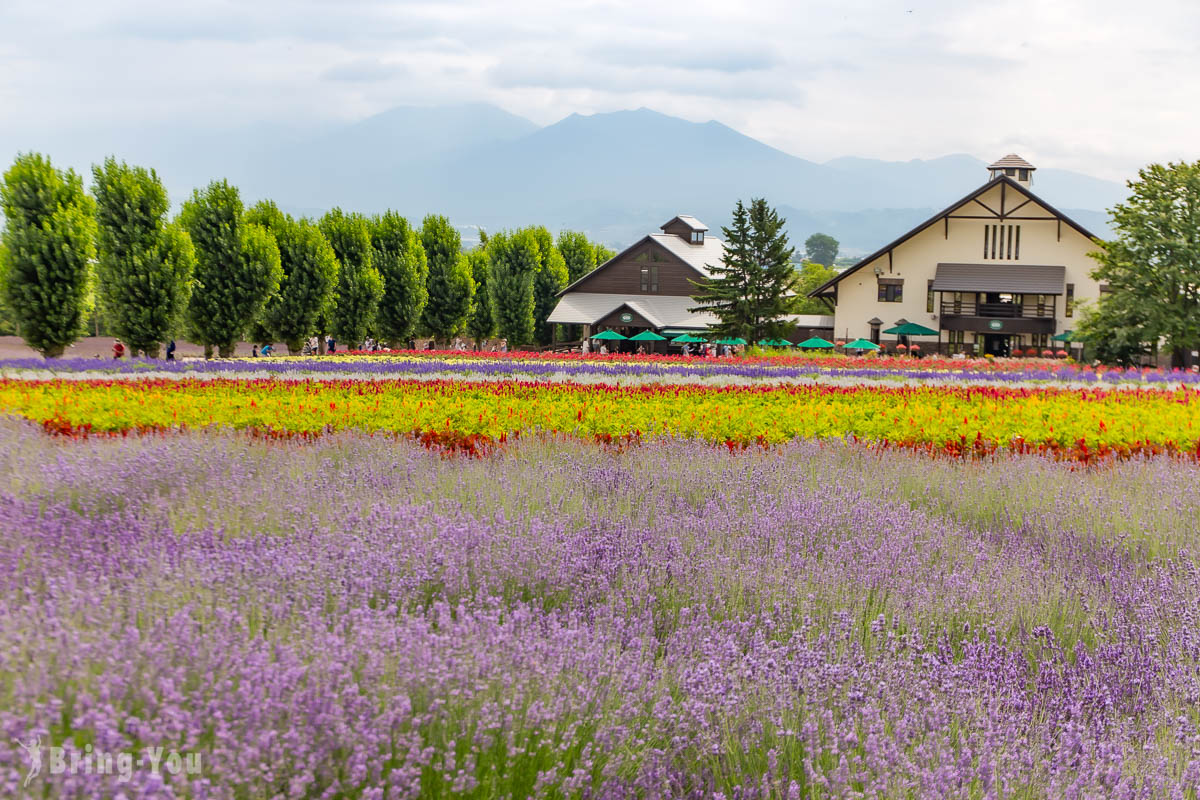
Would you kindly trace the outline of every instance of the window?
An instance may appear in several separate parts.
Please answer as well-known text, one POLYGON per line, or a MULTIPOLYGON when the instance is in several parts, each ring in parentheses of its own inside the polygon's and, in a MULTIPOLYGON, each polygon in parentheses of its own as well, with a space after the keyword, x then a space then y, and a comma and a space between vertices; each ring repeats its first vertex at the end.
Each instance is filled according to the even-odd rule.
POLYGON ((888 279, 880 278, 878 285, 878 291, 877 298, 879 302, 901 302, 903 298, 903 279, 888 279))
POLYGON ((1099 286, 1099 293, 1102 295, 1108 294, 1112 291, 1110 285, 1106 283, 1100 283, 1099 286))
POLYGON ((962 351, 965 343, 965 332, 960 330, 946 331, 948 348, 948 352, 953 353, 962 351))
POLYGON ((1069 282, 1066 286, 1065 312, 1065 316, 1069 318, 1073 316, 1075 304, 1075 285, 1069 282))
POLYGON ((1004 174, 1009 177, 1013 177, 1016 176, 1017 172, 1016 168, 1004 168, 1004 174))
POLYGON ((704 240, 704 231, 693 231, 691 234, 691 243, 696 244, 703 244, 704 240))
POLYGON ((1020 258, 1020 225, 986 224, 984 228, 984 259, 994 259, 1015 260, 1020 258))
POLYGON ((1051 344, 1050 339, 1050 334, 1046 333, 1039 334, 1031 334, 1031 346, 1040 349, 1045 349, 1050 348, 1051 344))
POLYGON ((935 306, 935 300, 933 286, 933 280, 927 280, 927 288, 926 311, 933 314, 935 306))
POLYGON ((1021 181, 1028 181, 1030 176, 1030 169, 1023 168, 1018 170, 1018 179, 1021 181))
POLYGON ((650 292, 655 293, 659 291, 658 278, 658 265, 651 265, 641 267, 641 279, 640 290, 643 292, 650 292))
POLYGON ((870 323, 870 341, 875 344, 880 344, 880 335, 881 323, 870 323))

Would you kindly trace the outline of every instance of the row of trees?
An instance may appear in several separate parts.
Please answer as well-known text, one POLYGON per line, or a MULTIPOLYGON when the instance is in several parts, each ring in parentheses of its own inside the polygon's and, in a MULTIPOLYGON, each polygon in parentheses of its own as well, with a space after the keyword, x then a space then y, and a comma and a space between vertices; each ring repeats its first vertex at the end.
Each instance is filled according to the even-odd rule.
POLYGON ((161 342, 183 335, 224 357, 231 355, 238 340, 283 341, 293 353, 313 334, 357 344, 370 335, 397 346, 420 334, 444 341, 463 333, 479 340, 498 334, 516 345, 550 341, 548 321, 558 291, 613 255, 580 233, 563 231, 556 241, 543 226, 482 237, 480 247, 464 253, 460 235, 444 216, 428 215, 419 230, 394 211, 371 217, 334 209, 317 221, 292 217, 267 200, 245 209, 237 188, 222 180, 195 191, 172 220, 166 192, 155 171, 109 159, 93 168, 91 196, 74 170, 57 170, 46 156, 33 153, 19 155, 0 183, 0 206, 6 222, 0 241, 0 282, 5 303, 27 343, 47 357, 59 356, 79 337, 98 302, 112 333, 136 350, 157 358, 161 342))

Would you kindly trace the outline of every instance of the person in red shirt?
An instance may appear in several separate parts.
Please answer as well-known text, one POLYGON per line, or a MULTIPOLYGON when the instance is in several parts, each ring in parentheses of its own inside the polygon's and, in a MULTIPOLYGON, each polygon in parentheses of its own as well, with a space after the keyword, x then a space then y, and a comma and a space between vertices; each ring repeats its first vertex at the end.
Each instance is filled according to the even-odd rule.
POLYGON ((119 359, 123 357, 125 352, 124 345, 118 340, 114 340, 112 351, 113 353, 113 359, 119 359))

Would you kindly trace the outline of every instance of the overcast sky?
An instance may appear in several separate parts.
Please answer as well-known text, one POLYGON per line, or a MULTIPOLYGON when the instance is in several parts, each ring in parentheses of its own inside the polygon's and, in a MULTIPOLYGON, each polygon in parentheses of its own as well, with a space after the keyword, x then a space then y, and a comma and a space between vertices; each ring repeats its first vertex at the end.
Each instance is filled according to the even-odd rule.
POLYGON ((355 120, 397 105, 486 101, 546 125, 569 114, 646 107, 698 121, 716 119, 795 155, 815 160, 850 155, 900 160, 965 152, 987 160, 1015 150, 1040 166, 1062 167, 1120 180, 1151 160, 1200 159, 1200 6, 1197 0, 1017 0, 983 3, 966 0, 842 0, 824 3, 720 0, 592 2, 549 0, 403 2, 371 0, 0 0, 0 144, 87 136, 89 130, 187 123, 201 129, 272 124, 292 126, 355 120))

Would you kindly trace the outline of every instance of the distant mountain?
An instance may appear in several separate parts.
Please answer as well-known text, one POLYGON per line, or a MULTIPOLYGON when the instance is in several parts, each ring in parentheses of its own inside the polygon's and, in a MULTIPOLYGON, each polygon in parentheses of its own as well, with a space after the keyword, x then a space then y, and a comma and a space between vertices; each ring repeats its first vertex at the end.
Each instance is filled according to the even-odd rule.
MULTIPOLYGON (((818 163, 782 152, 716 121, 694 123, 646 109, 581 116, 576 113, 544 128, 489 104, 438 107, 398 107, 353 124, 209 131, 173 130, 169 121, 154 129, 62 131, 43 143, 25 141, 21 130, 0 128, 0 147, 46 149, 58 163, 85 169, 108 153, 159 169, 176 203, 212 177, 226 177, 241 187, 247 203, 268 196, 293 213, 316 215, 333 206, 372 212, 393 208, 417 221, 427 213, 445 214, 471 238, 477 228, 492 230, 535 223, 582 230, 612 246, 626 245, 678 213, 691 213, 719 232, 738 198, 765 197, 788 218, 790 239, 799 246, 812 232, 823 231, 841 240, 843 254, 863 254, 876 249, 978 186, 987 178, 985 161, 965 155, 897 162, 849 157, 818 163)), ((1122 185, 1067 171, 1041 168, 1034 176, 1034 190, 1099 235, 1106 235, 1104 209, 1126 196, 1122 185)))

